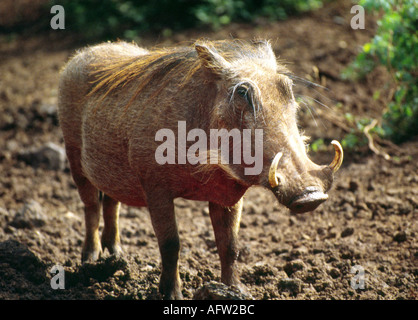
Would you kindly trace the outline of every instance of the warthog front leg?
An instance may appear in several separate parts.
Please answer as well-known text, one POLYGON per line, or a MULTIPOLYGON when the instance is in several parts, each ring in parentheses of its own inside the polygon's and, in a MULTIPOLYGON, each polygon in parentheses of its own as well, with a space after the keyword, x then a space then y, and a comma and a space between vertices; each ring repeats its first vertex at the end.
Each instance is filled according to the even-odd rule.
POLYGON ((87 182, 85 188, 80 188, 79 186, 79 191, 85 205, 85 230, 86 230, 84 243, 82 251, 82 262, 90 261, 90 262, 98 260, 101 254, 102 250, 99 234, 99 225, 101 209, 101 205, 99 201, 98 190, 96 189, 87 182), (91 197, 90 201, 85 200, 91 197))
POLYGON ((150 212, 152 224, 158 241, 162 262, 162 271, 160 281, 159 289, 164 299, 172 300, 175 299, 183 299, 181 291, 181 281, 179 276, 178 265, 180 243, 174 209, 174 204, 172 199, 161 199, 161 193, 155 192, 159 197, 148 198, 148 207, 150 212))
POLYGON ((95 261, 99 258, 102 251, 99 234, 99 225, 101 210, 101 203, 99 197, 99 190, 91 184, 91 182, 84 176, 80 160, 81 158, 81 153, 79 148, 72 148, 67 145, 66 148, 67 155, 70 165, 72 175, 82 201, 84 205, 85 221, 85 238, 82 253, 82 261, 95 261))
POLYGON ((209 202, 209 208, 210 216, 214 230, 216 243, 221 263, 221 278, 222 282, 228 285, 234 285, 241 288, 241 284, 236 269, 236 262, 239 253, 238 246, 238 234, 241 216, 243 201, 242 197, 239 202, 235 206, 229 207, 224 207, 214 203, 209 202))

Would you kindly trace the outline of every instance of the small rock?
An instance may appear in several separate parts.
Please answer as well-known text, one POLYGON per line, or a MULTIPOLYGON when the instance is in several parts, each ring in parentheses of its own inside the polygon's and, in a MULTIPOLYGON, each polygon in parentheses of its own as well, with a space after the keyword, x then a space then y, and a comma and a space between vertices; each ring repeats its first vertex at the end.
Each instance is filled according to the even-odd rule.
POLYGON ((345 19, 343 17, 339 16, 334 16, 333 18, 333 22, 336 24, 341 25, 345 25, 346 23, 345 19))
POLYGON ((32 200, 29 202, 24 204, 23 208, 16 213, 13 219, 10 223, 10 226, 20 229, 26 228, 30 229, 45 226, 47 218, 41 206, 38 202, 32 200))
POLYGON ((71 220, 76 220, 81 221, 82 219, 77 215, 70 211, 68 211, 62 216, 65 218, 71 220))
POLYGON ((154 267, 150 265, 147 265, 143 267, 139 270, 142 272, 151 272, 154 268, 154 267))
POLYGON ((61 170, 65 169, 66 161, 66 156, 65 152, 63 148, 51 142, 50 142, 39 148, 33 148, 25 150, 18 154, 18 159, 36 168, 41 167, 52 170, 61 170))
POLYGON ((52 116, 56 115, 57 111, 57 105, 53 104, 42 104, 39 109, 40 113, 48 116, 52 116))
POLYGON ((355 181, 350 181, 349 186, 349 191, 354 192, 358 190, 359 186, 359 184, 355 181))
POLYGON ((293 249, 290 253, 290 257, 292 260, 297 259, 302 256, 308 255, 309 251, 305 246, 301 246, 293 249))
POLYGON ((125 275, 124 271, 122 270, 117 270, 114 274, 113 276, 119 278, 124 277, 125 275))
POLYGON ((306 267, 305 263, 301 260, 300 259, 296 259, 286 264, 283 268, 287 275, 291 276, 290 275, 297 271, 305 269, 306 267))
POLYGON ((345 237, 350 236, 354 233, 354 228, 350 227, 348 227, 344 229, 341 233, 341 237, 345 237))
POLYGON ((196 291, 193 297, 194 300, 248 300, 253 299, 251 295, 242 292, 241 290, 234 286, 228 286, 222 283, 211 281, 211 282, 203 286, 196 291))
POLYGON ((311 237, 308 235, 304 233, 301 234, 303 235, 301 235, 303 239, 307 240, 311 240, 311 237))
POLYGON ((341 275, 340 271, 338 269, 334 268, 333 268, 329 271, 329 275, 334 279, 339 278, 341 275))

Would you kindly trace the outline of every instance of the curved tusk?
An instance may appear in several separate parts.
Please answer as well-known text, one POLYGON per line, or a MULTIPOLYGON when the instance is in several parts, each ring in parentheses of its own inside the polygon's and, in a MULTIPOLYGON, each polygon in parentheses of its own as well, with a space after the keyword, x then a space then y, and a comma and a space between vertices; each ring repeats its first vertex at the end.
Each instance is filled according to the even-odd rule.
POLYGON ((330 143, 334 146, 335 151, 335 155, 333 160, 329 166, 332 170, 334 174, 340 167, 343 161, 343 150, 341 145, 338 141, 334 140, 330 143))
POLYGON ((276 172, 277 172, 277 170, 278 164, 283 154, 281 153, 283 152, 278 152, 280 153, 277 153, 273 160, 269 170, 269 182, 271 187, 273 188, 278 186, 279 184, 279 183, 276 172))

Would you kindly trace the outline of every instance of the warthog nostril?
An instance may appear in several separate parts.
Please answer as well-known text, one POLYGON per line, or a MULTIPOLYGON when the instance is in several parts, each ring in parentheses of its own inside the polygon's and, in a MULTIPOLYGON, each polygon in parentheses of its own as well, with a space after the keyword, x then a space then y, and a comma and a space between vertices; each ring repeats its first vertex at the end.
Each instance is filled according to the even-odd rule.
POLYGON ((318 207, 322 203, 328 199, 328 195, 314 187, 307 187, 302 194, 295 197, 289 202, 288 206, 292 213, 300 213, 312 211, 318 207))

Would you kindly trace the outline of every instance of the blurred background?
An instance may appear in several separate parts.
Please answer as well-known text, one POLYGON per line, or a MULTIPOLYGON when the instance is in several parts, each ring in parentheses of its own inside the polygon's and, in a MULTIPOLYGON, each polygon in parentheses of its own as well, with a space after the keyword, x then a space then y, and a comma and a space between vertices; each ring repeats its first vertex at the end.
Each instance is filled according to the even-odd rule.
MULTIPOLYGON (((385 104, 380 113, 358 119, 348 111, 343 121, 356 126, 344 138, 344 147, 353 148, 360 147, 367 143, 367 137, 361 133, 367 127, 367 131, 378 139, 383 138, 399 143, 417 135, 418 96, 416 83, 417 75, 417 2, 412 0, 347 1, 325 0, 164 0, 157 1, 149 0, 135 1, 129 0, 3 0, 0 5, 0 33, 5 41, 11 41, 22 34, 27 36, 51 33, 50 21, 54 15, 49 10, 55 4, 61 5, 65 10, 65 30, 59 30, 54 33, 60 38, 71 37, 81 44, 116 39, 139 41, 152 38, 155 44, 173 42, 180 40, 190 41, 187 31, 193 30, 194 37, 207 36, 208 31, 216 36, 216 32, 229 27, 229 37, 252 38, 257 30, 277 21, 288 21, 321 10, 324 6, 333 8, 332 21, 337 25, 348 27, 356 11, 350 12, 351 7, 359 3, 365 10, 364 15, 369 22, 364 30, 341 30, 341 32, 363 34, 367 33, 369 39, 363 43, 344 43, 342 50, 349 46, 356 54, 348 65, 336 75, 340 80, 359 81, 379 67, 386 70, 389 78, 384 87, 370 93, 376 101, 384 96, 385 104), (239 24, 244 24, 252 29, 243 34, 239 32, 239 24), (339 12, 343 8, 344 14, 339 12)), ((274 41, 284 36, 280 33, 272 34, 268 34, 274 41)), ((328 39, 341 48, 341 39, 328 39)), ((285 36, 292 33, 291 28, 299 28, 295 22, 285 36)), ((313 148, 320 147, 322 141, 317 140, 313 148)), ((317 34, 317 40, 322 41, 322 34, 317 34)))

